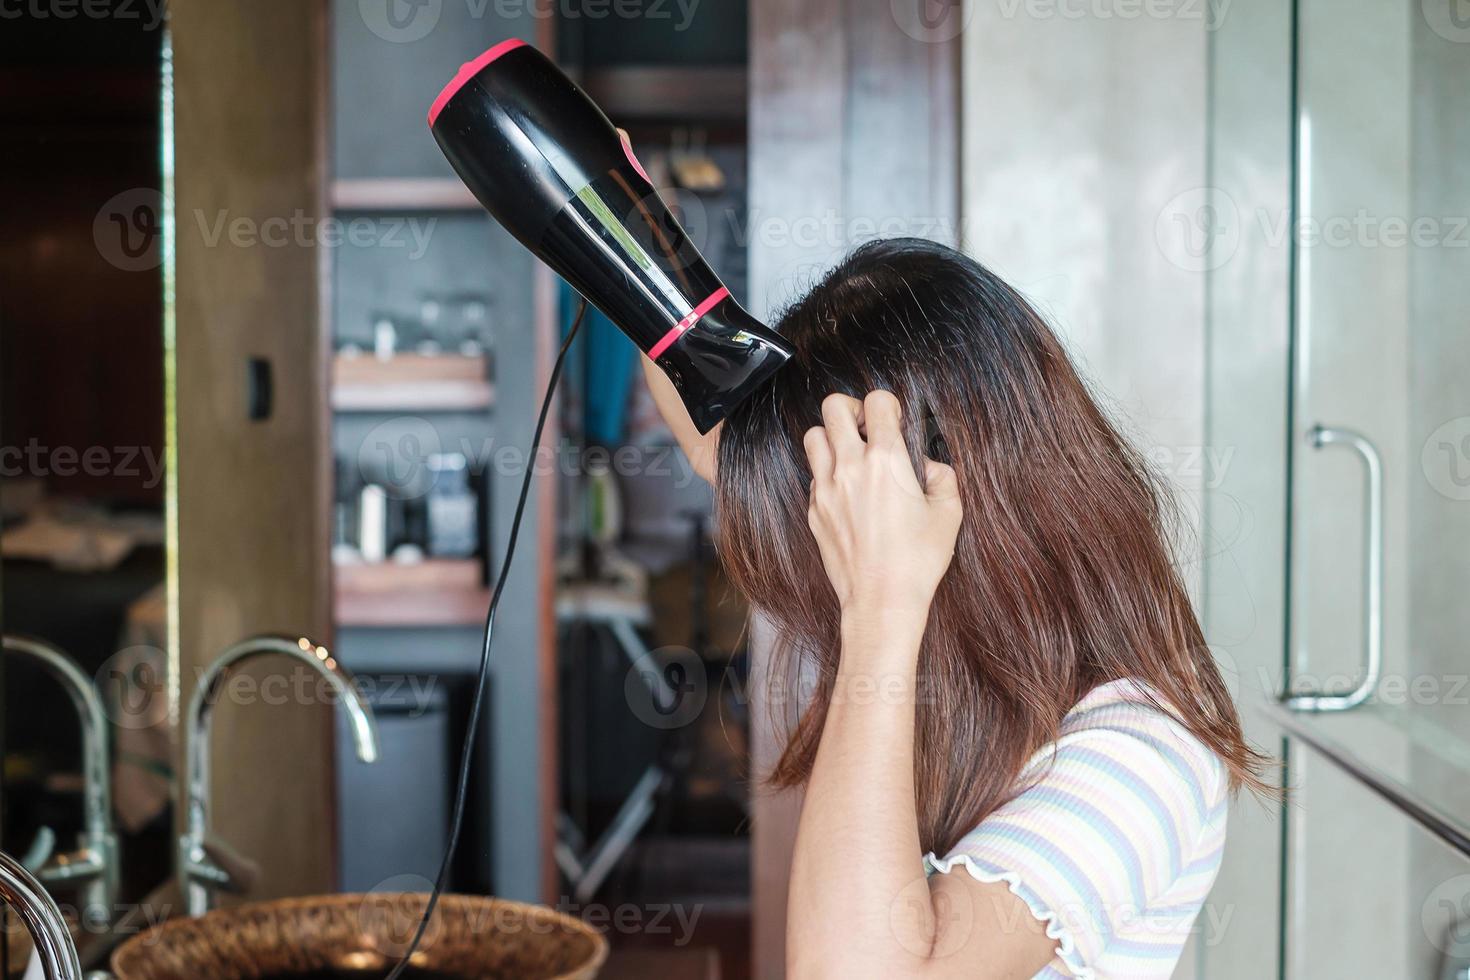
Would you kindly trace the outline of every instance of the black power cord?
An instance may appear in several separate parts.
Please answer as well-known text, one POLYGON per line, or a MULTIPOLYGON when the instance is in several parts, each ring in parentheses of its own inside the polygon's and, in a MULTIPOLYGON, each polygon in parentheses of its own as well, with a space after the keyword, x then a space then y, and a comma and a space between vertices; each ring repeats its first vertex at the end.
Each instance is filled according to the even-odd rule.
POLYGON ((557 355, 540 409, 500 571, 489 603, 484 630, 482 650, 475 689, 462 750, 449 840, 430 896, 410 945, 385 980, 398 980, 420 944, 435 910, 460 838, 478 725, 488 675, 495 613, 508 577, 534 471, 535 458, 566 356, 582 322, 587 306, 585 298, 579 298, 577 312, 557 355))

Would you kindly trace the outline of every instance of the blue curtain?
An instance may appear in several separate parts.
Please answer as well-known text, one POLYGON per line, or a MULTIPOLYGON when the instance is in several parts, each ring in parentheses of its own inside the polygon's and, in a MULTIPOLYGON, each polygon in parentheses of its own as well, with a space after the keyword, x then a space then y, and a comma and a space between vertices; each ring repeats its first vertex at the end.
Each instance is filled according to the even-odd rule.
MULTIPOLYGON (((610 445, 621 443, 625 434, 628 399, 637 363, 637 349, 606 316, 589 303, 581 329, 581 335, 575 343, 582 349, 568 355, 574 362, 585 367, 583 383, 583 430, 588 441, 610 445)), ((576 313, 578 294, 564 282, 560 282, 563 337, 576 313)))

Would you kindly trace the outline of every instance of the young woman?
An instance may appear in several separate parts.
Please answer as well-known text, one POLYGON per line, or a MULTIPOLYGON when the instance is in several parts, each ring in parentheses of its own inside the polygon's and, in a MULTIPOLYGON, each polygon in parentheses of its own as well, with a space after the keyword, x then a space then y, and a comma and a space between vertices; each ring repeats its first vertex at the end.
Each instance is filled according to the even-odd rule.
POLYGON ((739 587, 775 626, 795 677, 809 678, 809 700, 770 779, 779 787, 806 787, 790 882, 787 961, 790 977, 1164 977, 1170 975, 1220 864, 1229 793, 1243 785, 1259 789, 1263 758, 1249 747, 1168 553, 1165 498, 1142 462, 1095 404, 1055 336, 1022 297, 980 265, 950 249, 919 240, 893 240, 861 247, 783 316, 778 327, 796 351, 793 361, 706 438, 697 435, 663 373, 645 364, 659 406, 697 468, 717 489, 720 556, 739 587))

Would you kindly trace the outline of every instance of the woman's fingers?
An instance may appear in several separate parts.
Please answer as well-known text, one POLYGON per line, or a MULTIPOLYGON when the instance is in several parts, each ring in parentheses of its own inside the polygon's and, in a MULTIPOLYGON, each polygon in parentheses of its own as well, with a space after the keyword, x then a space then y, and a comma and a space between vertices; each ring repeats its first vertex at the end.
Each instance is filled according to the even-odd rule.
POLYGON ((926 610, 952 558, 963 515, 956 472, 947 464, 920 456, 921 466, 916 466, 905 439, 902 403, 891 391, 870 391, 862 401, 839 392, 822 400, 822 424, 803 433, 803 444, 812 472, 807 520, 829 580, 844 610, 874 604, 912 603, 914 609, 926 610))
POLYGON ((891 392, 882 389, 870 392, 863 401, 863 414, 868 444, 875 447, 890 448, 904 448, 901 426, 901 406, 897 397, 891 392))
POLYGON ((862 418, 863 403, 846 394, 834 393, 826 397, 822 403, 822 413, 828 442, 837 462, 860 457, 866 446, 858 428, 862 418))
POLYGON ((807 430, 803 437, 803 444, 808 460, 814 483, 830 480, 833 472, 834 460, 826 429, 820 425, 807 430))
POLYGON ((892 392, 879 389, 871 392, 861 401, 845 394, 835 393, 826 397, 822 404, 823 425, 808 430, 803 441, 815 481, 830 479, 838 465, 860 460, 868 448, 881 449, 897 455, 886 455, 897 481, 908 491, 935 499, 958 497, 958 484, 953 470, 949 465, 925 458, 924 488, 920 488, 910 460, 902 428, 902 404, 892 392))
POLYGON ((944 500, 957 498, 959 491, 957 477, 953 467, 926 457, 924 461, 925 475, 925 495, 932 499, 944 500))

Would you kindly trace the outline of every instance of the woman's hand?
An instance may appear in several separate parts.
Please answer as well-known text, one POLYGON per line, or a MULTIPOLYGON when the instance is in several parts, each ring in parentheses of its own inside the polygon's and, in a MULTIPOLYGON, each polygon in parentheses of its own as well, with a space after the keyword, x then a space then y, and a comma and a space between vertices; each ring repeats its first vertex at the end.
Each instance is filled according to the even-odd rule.
POLYGON ((1034 976, 1055 954, 1056 944, 1003 882, 984 884, 963 873, 925 878, 914 779, 916 719, 920 697, 919 656, 932 598, 951 561, 963 513, 955 474, 950 467, 925 458, 922 488, 904 441, 898 400, 889 392, 875 391, 862 402, 844 395, 830 395, 822 405, 824 425, 810 430, 803 439, 814 476, 808 518, 826 570, 842 604, 841 654, 804 798, 791 865, 787 941, 787 976, 799 980, 810 977, 1013 978, 1034 976))
POLYGON ((813 476, 808 520, 845 617, 898 610, 924 615, 953 556, 962 510, 955 473, 950 466, 925 458, 925 488, 918 481, 902 434, 900 402, 892 393, 880 390, 869 393, 863 402, 841 393, 828 396, 822 406, 824 425, 809 429, 803 440, 813 476))

